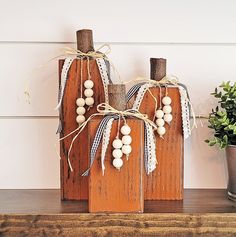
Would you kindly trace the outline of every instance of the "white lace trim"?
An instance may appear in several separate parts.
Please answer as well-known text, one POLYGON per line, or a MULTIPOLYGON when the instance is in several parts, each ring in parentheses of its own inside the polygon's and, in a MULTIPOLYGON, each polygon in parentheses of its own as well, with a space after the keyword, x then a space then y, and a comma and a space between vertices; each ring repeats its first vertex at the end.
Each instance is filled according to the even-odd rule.
POLYGON ((145 121, 147 132, 147 150, 148 154, 147 167, 147 174, 149 174, 155 170, 156 168, 157 163, 156 154, 156 141, 155 137, 154 132, 151 125, 146 122, 145 121))
POLYGON ((99 70, 103 84, 105 97, 105 103, 109 103, 108 96, 108 88, 109 80, 107 67, 105 62, 103 58, 97 58, 96 60, 99 70))
POLYGON ((182 123, 183 133, 184 139, 187 139, 191 134, 191 126, 190 121, 189 106, 190 106, 186 90, 182 86, 178 86, 181 99, 181 103, 182 117, 182 123))
POLYGON ((61 106, 63 98, 65 87, 66 85, 68 72, 74 59, 72 58, 66 58, 64 62, 61 74, 61 80, 58 96, 58 104, 55 109, 59 109, 61 106))
POLYGON ((133 107, 132 109, 139 110, 140 106, 146 91, 147 91, 147 90, 149 86, 148 84, 143 84, 145 85, 142 85, 138 91, 136 98, 134 102, 133 107))
MULTIPOLYGON (((181 110, 182 122, 182 126, 184 139, 187 139, 191 134, 191 126, 190 121, 189 106, 190 106, 186 90, 182 86, 178 86, 179 91, 180 95, 181 110)), ((149 84, 143 84, 138 91, 137 95, 134 102, 133 107, 132 109, 136 109, 139 110, 141 104, 144 96, 148 88, 153 87, 153 85, 149 84)), ((177 87, 175 86, 170 86, 173 87, 177 87)))
POLYGON ((114 118, 111 118, 108 122, 104 131, 103 135, 102 144, 101 161, 102 171, 102 175, 104 175, 105 169, 105 164, 104 164, 106 152, 107 148, 109 144, 110 136, 111 132, 112 124, 114 120, 114 118))

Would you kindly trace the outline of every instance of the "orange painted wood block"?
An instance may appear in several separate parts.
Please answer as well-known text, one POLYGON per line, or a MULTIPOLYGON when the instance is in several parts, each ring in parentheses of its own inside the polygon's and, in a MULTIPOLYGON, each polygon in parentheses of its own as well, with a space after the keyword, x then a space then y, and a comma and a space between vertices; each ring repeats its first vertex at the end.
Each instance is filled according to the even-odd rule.
MULTIPOLYGON (((61 159, 60 163, 61 177, 61 200, 84 200, 88 199, 88 177, 82 177, 81 175, 87 167, 88 161, 88 131, 86 126, 85 128, 74 143, 70 157, 74 171, 72 173, 69 169, 67 159, 68 152, 70 144, 74 136, 71 136, 60 142, 60 153, 61 159)), ((76 120, 76 107, 77 109, 76 100, 79 96, 81 81, 80 74, 81 68, 80 59, 75 59, 72 64, 68 74, 68 78, 65 90, 62 107, 62 112, 60 116, 63 126, 63 130, 59 137, 63 137, 78 127, 76 120)), ((104 90, 99 70, 95 60, 89 60, 90 66, 91 78, 94 83, 93 91, 94 89, 94 106, 90 110, 86 112, 85 117, 88 118, 92 114, 96 112, 96 106, 105 101, 104 90)), ((83 73, 82 84, 87 78, 87 60, 84 60, 83 65, 83 73)), ((59 60, 59 75, 61 74, 62 68, 65 60, 59 60)))
MULTIPOLYGON (((132 151, 129 156, 129 160, 127 161, 125 156, 122 158, 124 162, 123 167, 118 171, 112 164, 113 159, 112 154, 113 149, 111 143, 115 139, 117 132, 117 121, 113 122, 109 146, 106 153, 105 164, 105 173, 103 177, 102 173, 100 157, 101 159, 101 144, 97 152, 95 161, 90 171, 89 180, 89 212, 143 212, 144 204, 143 179, 143 171, 144 167, 143 160, 143 151, 144 137, 143 122, 135 119, 127 119, 127 124, 131 127, 132 145, 132 151)), ((94 119, 89 122, 88 129, 90 137, 90 148, 97 129, 101 119, 94 119)))
MULTIPOLYGON (((166 133, 163 140, 157 134, 156 148, 156 152, 158 164, 156 170, 149 175, 145 175, 144 183, 145 191, 145 200, 183 200, 183 172, 184 152, 183 150, 184 146, 184 142, 182 132, 182 122, 181 111, 180 96, 178 88, 168 88, 168 95, 172 100, 172 111, 173 119, 170 125, 165 124, 166 133)), ((140 112, 148 115, 149 118, 152 119, 154 115, 155 103, 150 93, 146 92, 140 107, 140 112)), ((160 88, 150 88, 151 92, 158 100, 159 105, 159 100, 160 88)), ((165 95, 165 90, 166 89, 162 88, 162 95, 165 95)))

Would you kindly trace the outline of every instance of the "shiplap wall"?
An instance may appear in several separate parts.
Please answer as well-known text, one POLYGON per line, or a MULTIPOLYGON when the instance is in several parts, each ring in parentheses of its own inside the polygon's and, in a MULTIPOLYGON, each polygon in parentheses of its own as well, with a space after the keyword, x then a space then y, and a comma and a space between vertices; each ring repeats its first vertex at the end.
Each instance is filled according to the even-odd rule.
MULTIPOLYGON (((0 69, 0 188, 59 188, 59 178, 58 138, 55 134, 57 123, 57 113, 54 109, 57 99, 58 77, 57 61, 47 63, 48 59, 60 54, 62 48, 66 46, 75 47, 75 31, 82 28, 91 28, 94 32, 95 47, 105 42, 111 43, 112 51, 110 57, 119 71, 123 80, 131 80, 138 76, 149 76, 149 57, 163 57, 168 59, 168 73, 178 76, 181 82, 188 86, 191 98, 197 115, 206 115, 215 102, 208 94, 223 80, 236 80, 236 31, 236 2, 232 0, 225 1, 215 0, 185 0, 173 1, 169 0, 129 1, 122 0, 116 1, 69 0, 65 1, 47 0, 38 1, 22 0, 0 0, 0 69), (31 105, 26 102, 23 93, 26 81, 30 78, 31 105)), ((210 136, 206 120, 197 119, 198 129, 194 130, 191 138, 185 142, 185 188, 226 188, 227 176, 224 152, 214 148, 209 148, 203 141, 210 136)))

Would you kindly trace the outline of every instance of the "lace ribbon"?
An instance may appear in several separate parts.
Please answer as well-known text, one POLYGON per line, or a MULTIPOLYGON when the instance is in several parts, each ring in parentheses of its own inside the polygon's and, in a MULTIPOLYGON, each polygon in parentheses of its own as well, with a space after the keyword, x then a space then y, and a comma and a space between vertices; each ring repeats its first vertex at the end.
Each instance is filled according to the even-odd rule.
MULTIPOLYGON (((68 73, 70 68, 72 64, 74 59, 70 58, 66 58, 64 62, 61 74, 61 82, 58 95, 58 104, 55 109, 58 109, 59 111, 59 115, 61 115, 61 107, 63 99, 66 86, 68 79, 68 73)), ((97 58, 96 61, 96 62, 98 66, 101 77, 102 83, 103 83, 105 98, 105 103, 108 103, 108 84, 111 83, 110 78, 109 80, 108 72, 106 64, 105 59, 101 58, 97 58)), ((59 124, 56 134, 60 133, 63 129, 62 122, 60 118, 59 120, 59 124)))
POLYGON ((195 114, 191 103, 189 97, 186 86, 182 84, 178 83, 178 79, 176 77, 172 76, 168 77, 169 76, 165 77, 159 81, 155 81, 150 79, 138 78, 137 81, 145 81, 145 82, 134 85, 128 92, 126 96, 127 100, 127 102, 131 99, 133 95, 137 94, 133 105, 133 109, 138 110, 139 110, 141 104, 144 96, 147 91, 150 88, 158 86, 167 85, 169 86, 167 87, 175 87, 179 89, 180 97, 182 122, 182 126, 184 139, 188 138, 191 134, 191 130, 196 126, 195 118, 195 114), (190 118, 191 112, 193 117, 193 125, 191 129, 191 127, 190 118))
MULTIPOLYGON (((102 136, 108 122, 111 118, 118 119, 119 116, 124 117, 131 117, 136 118, 142 120, 148 124, 152 129, 156 130, 157 128, 156 124, 138 111, 136 110, 130 110, 120 111, 115 109, 108 104, 104 103, 97 105, 97 111, 99 112, 92 115, 84 122, 77 128, 65 136, 59 139, 59 141, 61 141, 72 135, 76 132, 76 134, 73 138, 71 143, 69 147, 67 159, 69 166, 70 170, 73 171, 73 169, 70 160, 70 155, 73 145, 75 141, 91 119, 97 116, 105 116, 104 118, 99 125, 99 126, 96 133, 94 141, 91 148, 90 157, 90 166, 88 170, 82 175, 85 176, 89 174, 89 171, 94 161, 96 153, 98 147, 101 142, 102 136)), ((152 142, 151 140, 149 143, 152 142)))
POLYGON ((114 120, 114 118, 111 118, 108 122, 106 126, 103 134, 102 146, 101 159, 102 173, 104 176, 105 168, 105 164, 104 164, 106 152, 107 149, 109 144, 110 136, 111 132, 112 124, 114 120))
POLYGON ((105 97, 105 103, 108 103, 108 84, 112 83, 110 79, 109 78, 108 73, 107 66, 104 59, 103 58, 100 58, 96 59, 96 61, 98 66, 102 81, 104 89, 105 97))
POLYGON ((145 133, 144 131, 145 141, 144 153, 145 163, 145 168, 146 172, 148 175, 156 169, 157 162, 156 153, 156 141, 153 129, 152 128, 148 123, 144 122, 145 124, 145 133))
MULTIPOLYGON (((108 115, 105 117, 103 119, 100 123, 95 135, 95 137, 91 147, 90 156, 90 163, 89 168, 81 175, 84 176, 88 176, 90 170, 95 160, 97 150, 99 145, 101 141, 102 135, 103 134, 102 148, 101 159, 102 172, 104 176, 105 167, 104 163, 105 159, 105 154, 109 143, 110 135, 111 130, 113 121, 119 119, 119 117, 116 113, 112 115, 108 115)), ((146 172, 148 175, 156 169, 157 162, 156 155, 156 144, 153 127, 152 126, 149 122, 145 121, 144 120, 145 129, 144 146, 144 164, 146 172)), ((129 111, 132 113, 136 113, 136 111, 129 111)))

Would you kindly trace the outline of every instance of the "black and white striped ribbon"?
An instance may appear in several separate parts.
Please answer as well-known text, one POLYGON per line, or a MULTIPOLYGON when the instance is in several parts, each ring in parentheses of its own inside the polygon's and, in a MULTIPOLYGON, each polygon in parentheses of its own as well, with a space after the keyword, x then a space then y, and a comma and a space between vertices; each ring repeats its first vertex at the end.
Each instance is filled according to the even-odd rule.
MULTIPOLYGON (((59 110, 59 123, 58 128, 56 134, 57 134, 61 133, 63 129, 63 125, 61 120, 62 110, 61 106, 62 104, 65 90, 68 79, 68 73, 72 63, 74 59, 72 58, 66 58, 63 65, 62 70, 60 77, 61 77, 61 81, 59 89, 58 98, 58 104, 56 108, 57 109, 59 110)), ((109 72, 110 70, 109 61, 106 60, 102 58, 97 58, 99 59, 96 59, 97 66, 98 66, 102 81, 104 89, 106 103, 108 103, 108 92, 107 85, 109 84, 113 84, 112 80, 110 79, 109 72)))
POLYGON ((139 83, 135 85, 132 87, 131 88, 126 95, 126 103, 128 103, 133 96, 137 93, 141 86, 145 84, 145 82, 143 83, 139 83))
POLYGON ((102 136, 106 127, 106 126, 110 119, 115 118, 113 119, 118 119, 119 116, 115 114, 113 115, 108 115, 104 117, 100 123, 96 132, 94 140, 91 147, 90 154, 90 163, 89 168, 81 175, 84 176, 88 176, 90 170, 93 164, 95 159, 96 153, 101 142, 102 136))
MULTIPOLYGON (((147 83, 145 82, 137 84, 132 87, 131 88, 126 95, 126 102, 128 103, 133 96, 137 94, 141 87, 147 83)), ((187 88, 184 84, 180 83, 179 82, 177 86, 173 85, 170 86, 173 87, 178 87, 176 88, 182 87, 186 92, 187 97, 190 102, 190 99, 189 94, 187 88)), ((188 113, 189 117, 188 121, 190 119, 191 113, 191 106, 189 102, 188 104, 188 113)), ((184 108, 182 108, 182 116, 185 113, 184 108)), ((184 126, 182 123, 183 127, 183 134, 185 134, 184 130, 184 126)), ((150 87, 152 87, 151 84, 150 87)), ((155 86, 154 84, 153 87, 155 86)), ((136 99, 138 99, 137 97, 136 99)), ((182 122, 183 124, 183 121, 182 122)))
MULTIPOLYGON (((115 114, 112 115, 108 115, 103 118, 99 125, 95 135, 94 140, 91 147, 90 154, 90 161, 89 168, 81 175, 84 176, 88 176, 89 174, 89 172, 94 162, 98 148, 101 142, 102 137, 107 124, 111 118, 112 119, 116 120, 119 119, 119 115, 115 114)), ((150 156, 150 152, 148 152, 149 146, 149 144, 153 142, 149 136, 147 134, 147 125, 148 124, 144 123, 144 130, 145 128, 144 137, 144 163, 145 169, 147 174, 151 173, 150 172, 148 165, 148 161, 152 159, 154 157, 148 157, 150 156)), ((137 111, 130 109, 131 110, 126 110, 135 114, 137 111)))

